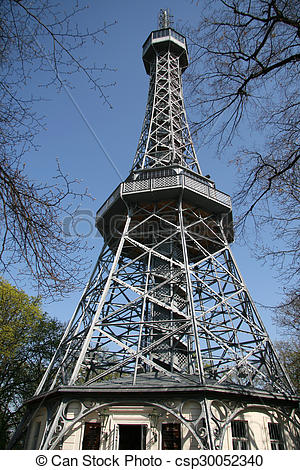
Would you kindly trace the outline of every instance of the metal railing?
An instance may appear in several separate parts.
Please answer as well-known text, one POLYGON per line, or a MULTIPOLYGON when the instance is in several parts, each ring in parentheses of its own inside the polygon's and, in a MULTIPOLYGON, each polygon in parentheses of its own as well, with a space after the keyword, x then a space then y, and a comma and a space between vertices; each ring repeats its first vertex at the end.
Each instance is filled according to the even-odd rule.
POLYGON ((174 38, 185 46, 186 46, 186 44, 185 37, 175 31, 171 29, 160 29, 162 30, 153 31, 143 46, 143 54, 145 53, 153 39, 164 38, 174 38))
POLYGON ((175 174, 160 176, 155 175, 155 170, 150 177, 145 179, 128 180, 120 184, 108 199, 98 211, 97 213, 97 217, 101 217, 104 212, 122 195, 143 192, 156 191, 164 189, 179 188, 183 187, 203 195, 212 200, 220 203, 230 209, 231 209, 231 198, 226 194, 218 190, 216 190, 213 184, 209 184, 202 179, 201 176, 197 177, 194 175, 190 175, 185 172, 179 174, 175 174))
POLYGON ((221 203, 231 209, 231 198, 226 194, 203 182, 203 180, 197 179, 186 174, 175 174, 175 175, 159 177, 152 176, 154 177, 144 180, 139 180, 124 182, 122 185, 122 193, 125 194, 136 192, 157 190, 159 189, 177 187, 182 187, 182 186, 204 195, 211 199, 221 203))

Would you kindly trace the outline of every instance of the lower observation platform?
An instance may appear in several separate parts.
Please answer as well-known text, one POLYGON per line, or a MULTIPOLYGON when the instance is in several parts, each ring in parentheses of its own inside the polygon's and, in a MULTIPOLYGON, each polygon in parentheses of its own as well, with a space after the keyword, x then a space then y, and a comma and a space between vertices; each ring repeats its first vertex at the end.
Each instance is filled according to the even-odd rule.
MULTIPOLYGON (((201 209, 209 214, 226 215, 226 223, 227 229, 232 223, 232 208, 230 196, 216 189, 213 181, 207 178, 197 174, 185 168, 174 166, 174 167, 150 169, 138 171, 131 173, 127 180, 119 185, 97 212, 96 217, 96 226, 104 238, 106 238, 106 224, 113 216, 120 215, 127 213, 127 203, 138 202, 153 202, 167 200, 177 199, 182 196, 183 201, 201 209)), ((226 233, 231 233, 228 242, 233 241, 233 229, 226 233)))

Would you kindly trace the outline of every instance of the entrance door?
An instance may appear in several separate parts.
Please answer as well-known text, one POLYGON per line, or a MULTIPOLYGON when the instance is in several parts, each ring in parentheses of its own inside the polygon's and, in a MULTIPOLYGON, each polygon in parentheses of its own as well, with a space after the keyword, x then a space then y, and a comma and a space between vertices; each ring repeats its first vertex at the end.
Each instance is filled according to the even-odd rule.
POLYGON ((140 450, 145 449, 146 433, 146 426, 143 425, 119 424, 119 450, 140 450))

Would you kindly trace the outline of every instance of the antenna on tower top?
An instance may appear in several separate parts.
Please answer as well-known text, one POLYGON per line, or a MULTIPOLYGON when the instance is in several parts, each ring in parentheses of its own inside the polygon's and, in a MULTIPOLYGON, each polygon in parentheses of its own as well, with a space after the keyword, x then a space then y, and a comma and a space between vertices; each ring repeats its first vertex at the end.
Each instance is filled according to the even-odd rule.
POLYGON ((160 9, 160 11, 158 19, 158 27, 161 29, 165 29, 171 27, 172 23, 173 25, 172 17, 173 19, 173 15, 170 15, 170 13, 169 9, 160 9))

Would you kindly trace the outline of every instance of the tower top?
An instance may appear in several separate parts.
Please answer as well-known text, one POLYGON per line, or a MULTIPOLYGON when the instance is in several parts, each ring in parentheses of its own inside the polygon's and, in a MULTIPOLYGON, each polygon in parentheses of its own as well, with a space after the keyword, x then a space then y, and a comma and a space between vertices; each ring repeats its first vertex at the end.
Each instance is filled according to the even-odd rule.
POLYGON ((148 100, 143 127, 132 169, 132 171, 147 170, 159 167, 169 167, 176 165, 190 169, 202 177, 200 167, 194 149, 188 125, 184 107, 181 76, 188 65, 188 55, 185 37, 171 27, 171 16, 168 9, 161 9, 159 16, 159 29, 151 32, 143 45, 143 60, 146 72, 150 77, 148 100))
POLYGON ((157 54, 164 50, 170 50, 174 55, 180 57, 180 62, 181 72, 182 74, 188 65, 188 57, 186 41, 184 36, 173 29, 171 25, 171 15, 169 14, 169 10, 160 10, 159 19, 159 29, 151 32, 147 39, 143 45, 143 59, 146 71, 150 76, 150 64, 155 62, 157 54))
POLYGON ((173 23, 172 19, 173 17, 170 13, 169 9, 160 9, 160 12, 158 18, 158 25, 159 29, 165 29, 171 27, 172 27, 173 23))

